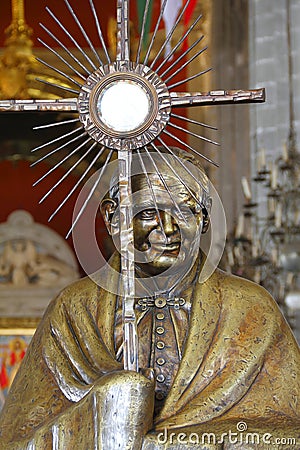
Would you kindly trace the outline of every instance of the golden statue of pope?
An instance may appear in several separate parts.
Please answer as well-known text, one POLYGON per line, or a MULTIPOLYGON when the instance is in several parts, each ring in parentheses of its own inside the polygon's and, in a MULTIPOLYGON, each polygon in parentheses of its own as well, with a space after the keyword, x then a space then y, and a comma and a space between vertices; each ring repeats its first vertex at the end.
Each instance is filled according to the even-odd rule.
MULTIPOLYGON (((276 303, 263 288, 251 282, 216 269, 206 281, 198 281, 206 257, 199 249, 190 256, 195 243, 193 239, 195 231, 207 232, 210 200, 192 178, 188 181, 189 189, 162 163, 160 177, 157 173, 135 175, 132 181, 134 196, 134 237, 136 254, 152 256, 138 259, 135 264, 136 277, 142 284, 156 276, 159 295, 140 295, 135 307, 139 340, 139 373, 123 370, 122 321, 122 306, 120 297, 116 294, 120 261, 118 253, 111 258, 110 267, 115 269, 109 281, 112 287, 111 293, 87 277, 66 288, 50 304, 34 336, 22 365, 16 377, 1 415, 0 448, 4 450, 93 449, 113 450, 118 449, 150 450, 167 449, 300 449, 299 403, 299 348, 276 303), (170 195, 166 195, 166 187, 177 200, 177 209, 185 217, 180 226, 170 195), (175 262, 179 263, 169 278, 162 276, 175 262), (190 258, 189 270, 177 276, 190 258), (153 205, 153 191, 156 201, 153 205)), ((102 201, 101 210, 109 232, 117 227, 112 218, 118 206, 118 193, 116 189, 102 201)))

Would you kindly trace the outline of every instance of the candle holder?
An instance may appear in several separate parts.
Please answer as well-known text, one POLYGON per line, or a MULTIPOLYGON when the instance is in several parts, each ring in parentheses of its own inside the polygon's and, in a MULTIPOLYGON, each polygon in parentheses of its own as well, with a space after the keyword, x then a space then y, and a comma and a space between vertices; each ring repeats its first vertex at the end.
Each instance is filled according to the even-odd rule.
POLYGON ((252 180, 254 184, 264 182, 263 186, 268 206, 267 216, 263 219, 257 212, 257 203, 253 201, 247 184, 242 179, 242 184, 246 201, 243 206, 243 211, 238 221, 234 236, 229 237, 226 252, 226 267, 230 272, 241 275, 258 283, 268 289, 276 300, 294 329, 298 327, 295 311, 300 311, 300 180, 300 156, 294 144, 294 138, 290 139, 293 133, 290 132, 289 144, 286 149, 287 157, 280 156, 272 165, 272 170, 264 171, 263 180, 261 171, 257 172, 252 180))

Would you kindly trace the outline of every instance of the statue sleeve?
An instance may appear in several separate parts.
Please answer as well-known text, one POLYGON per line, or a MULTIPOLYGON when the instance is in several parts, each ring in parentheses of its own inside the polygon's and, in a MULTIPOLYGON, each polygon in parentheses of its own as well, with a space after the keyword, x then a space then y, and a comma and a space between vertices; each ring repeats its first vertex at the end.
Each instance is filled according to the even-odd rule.
POLYGON ((81 293, 78 295, 75 291, 73 296, 65 295, 60 299, 57 300, 44 326, 47 330, 43 352, 43 356, 48 367, 52 373, 59 387, 66 397, 71 401, 78 401, 91 389, 94 382, 106 373, 122 369, 121 364, 117 362, 115 358, 108 349, 104 342, 100 333, 96 319, 95 310, 96 299, 94 293, 81 293))
POLYGON ((97 287, 90 281, 81 280, 74 285, 65 289, 58 297, 51 302, 33 338, 6 400, 5 405, 1 413, 0 426, 0 448, 14 448, 11 443, 18 442, 28 442, 29 436, 35 436, 37 430, 55 420, 67 411, 71 411, 80 401, 85 399, 106 373, 117 372, 122 369, 121 364, 117 362, 105 344, 98 328, 97 311, 99 300, 97 287))

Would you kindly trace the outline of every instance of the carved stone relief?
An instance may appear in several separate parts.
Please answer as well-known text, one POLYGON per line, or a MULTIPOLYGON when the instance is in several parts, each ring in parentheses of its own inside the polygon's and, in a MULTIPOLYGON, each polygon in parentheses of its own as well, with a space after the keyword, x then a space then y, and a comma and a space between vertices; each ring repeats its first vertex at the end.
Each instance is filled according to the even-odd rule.
POLYGON ((7 222, 0 224, 0 316, 19 317, 25 316, 38 317, 42 315, 49 300, 65 286, 79 277, 75 256, 63 238, 51 229, 34 221, 33 217, 27 212, 23 210, 16 210, 9 216, 7 222))

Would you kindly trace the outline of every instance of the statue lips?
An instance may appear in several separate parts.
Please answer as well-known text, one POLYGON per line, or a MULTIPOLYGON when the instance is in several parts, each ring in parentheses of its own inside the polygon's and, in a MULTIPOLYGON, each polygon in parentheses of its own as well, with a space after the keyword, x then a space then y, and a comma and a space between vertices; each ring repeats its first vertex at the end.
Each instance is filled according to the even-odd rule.
POLYGON ((152 242, 151 245, 151 250, 154 251, 152 250, 159 252, 160 254, 176 256, 179 254, 181 243, 180 241, 176 241, 172 242, 173 241, 165 243, 166 242, 152 242))

